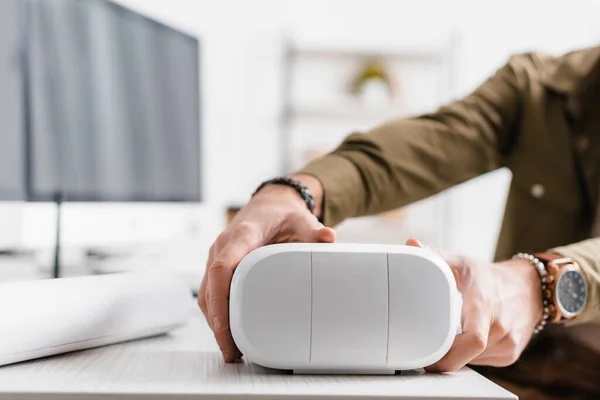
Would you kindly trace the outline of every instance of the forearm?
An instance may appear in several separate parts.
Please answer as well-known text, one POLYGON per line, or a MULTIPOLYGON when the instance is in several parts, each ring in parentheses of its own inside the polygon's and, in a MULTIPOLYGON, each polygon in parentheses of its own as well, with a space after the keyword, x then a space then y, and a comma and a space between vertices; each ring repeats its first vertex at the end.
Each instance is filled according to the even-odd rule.
POLYGON ((500 163, 495 139, 492 132, 478 133, 469 133, 473 126, 453 125, 443 111, 427 117, 392 121, 366 134, 354 134, 348 137, 334 152, 306 166, 299 173, 316 177, 323 187, 324 221, 327 226, 335 225, 347 218, 374 214, 400 207, 428 197, 455 185, 499 167, 500 163))
POLYGON ((323 220, 327 226, 335 225, 347 218, 378 213, 405 205, 430 196, 452 186, 502 166, 502 158, 508 151, 515 132, 514 127, 519 114, 520 94, 514 69, 510 63, 470 95, 441 108, 433 113, 414 118, 391 121, 365 134, 358 133, 351 135, 332 153, 306 166, 298 173, 315 176, 323 187, 323 220))
POLYGON ((579 264, 586 278, 588 285, 588 297, 580 315, 572 321, 572 324, 590 323, 588 322, 600 323, 600 238, 595 238, 577 243, 552 249, 551 251, 562 255, 571 258, 579 264))

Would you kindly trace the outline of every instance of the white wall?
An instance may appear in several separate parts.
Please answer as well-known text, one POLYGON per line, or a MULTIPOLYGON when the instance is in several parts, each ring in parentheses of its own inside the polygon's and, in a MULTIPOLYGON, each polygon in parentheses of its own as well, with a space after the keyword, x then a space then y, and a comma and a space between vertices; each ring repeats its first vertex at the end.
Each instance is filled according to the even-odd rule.
MULTIPOLYGON (((243 202, 258 181, 276 173, 276 142, 277 88, 279 55, 277 50, 278 36, 285 33, 296 37, 335 40, 346 37, 391 42, 395 37, 420 39, 454 31, 460 38, 457 57, 456 95, 462 95, 473 89, 505 61, 511 53, 536 50, 560 53, 579 47, 600 43, 600 29, 596 21, 600 12, 600 3, 592 0, 563 1, 541 0, 495 2, 475 0, 442 1, 438 0, 352 0, 172 1, 120 0, 126 4, 201 35, 207 46, 204 56, 206 115, 206 153, 207 191, 215 202, 243 202)), ((504 170, 460 188, 451 219, 456 228, 451 247, 485 258, 492 256, 510 175, 504 170)))
MULTIPOLYGON (((536 49, 559 53, 570 49, 600 42, 600 29, 596 20, 600 12, 600 2, 589 0, 560 1, 556 0, 505 1, 501 2, 469 0, 251 0, 118 0, 124 5, 202 38, 203 163, 205 203, 192 213, 195 223, 201 226, 198 244, 206 247, 224 224, 221 216, 225 205, 245 202, 257 182, 278 173, 278 127, 281 74, 281 39, 288 34, 308 38, 371 38, 389 41, 395 37, 416 38, 456 31, 461 39, 458 47, 456 92, 459 96, 471 90, 505 61, 511 53, 536 49)), ((492 254, 508 178, 502 171, 496 178, 487 179, 485 195, 473 184, 461 188, 461 207, 451 216, 457 227, 453 248, 488 258, 492 254), (491 224, 482 228, 480 221, 489 219, 491 224)), ((114 223, 136 235, 135 222, 127 219, 132 207, 121 206, 121 212, 108 223, 110 212, 97 215, 90 209, 77 217, 91 220, 98 236, 110 236, 114 223)), ((51 236, 40 237, 39 232, 52 232, 51 210, 38 207, 26 219, 24 234, 27 243, 48 243, 51 236)), ((183 233, 191 227, 169 228, 168 218, 163 218, 150 231, 160 236, 160 232, 183 233)), ((74 240, 81 235, 73 228, 66 234, 74 240)), ((138 218, 144 219, 144 212, 138 210, 138 218)))
POLYGON ((243 201, 255 183, 274 171, 277 165, 269 154, 277 150, 272 135, 276 135, 278 104, 279 52, 277 47, 282 34, 323 39, 349 37, 372 38, 390 42, 396 37, 428 37, 455 31, 459 34, 457 94, 463 94, 472 89, 504 62, 511 53, 537 49, 557 53, 600 42, 600 30, 596 18, 600 13, 600 2, 592 0, 577 0, 569 2, 554 0, 505 1, 501 2, 470 0, 255 0, 251 1, 235 0, 216 1, 204 0, 118 0, 123 4, 202 37, 205 46, 203 55, 205 123, 205 154, 206 188, 210 201, 243 201), (255 157, 260 145, 262 157, 255 157), (221 184, 226 176, 229 184, 221 184))

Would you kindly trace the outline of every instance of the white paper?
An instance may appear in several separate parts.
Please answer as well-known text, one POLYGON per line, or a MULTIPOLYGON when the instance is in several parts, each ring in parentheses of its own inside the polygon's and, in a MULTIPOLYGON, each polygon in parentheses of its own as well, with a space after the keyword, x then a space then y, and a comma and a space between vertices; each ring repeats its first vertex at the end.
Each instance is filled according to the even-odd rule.
POLYGON ((190 289, 174 275, 163 273, 128 273, 108 275, 20 282, 0 283, 0 365, 72 351, 165 333, 186 323, 191 310, 192 298, 190 289))

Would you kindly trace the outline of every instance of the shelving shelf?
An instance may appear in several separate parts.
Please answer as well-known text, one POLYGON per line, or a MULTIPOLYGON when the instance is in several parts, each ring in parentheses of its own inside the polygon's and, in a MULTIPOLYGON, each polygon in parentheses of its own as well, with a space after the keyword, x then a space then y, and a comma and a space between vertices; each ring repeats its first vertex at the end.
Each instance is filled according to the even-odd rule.
POLYGON ((426 111, 421 107, 417 110, 410 104, 411 100, 406 98, 392 99, 390 103, 380 106, 371 106, 349 97, 344 100, 337 101, 330 99, 326 102, 313 102, 299 99, 293 92, 295 88, 294 83, 298 73, 303 64, 298 62, 310 60, 312 69, 321 62, 330 65, 348 65, 354 61, 361 62, 375 58, 394 65, 410 65, 414 68, 435 68, 434 77, 442 88, 434 100, 440 103, 453 96, 451 82, 454 75, 454 55, 457 38, 453 33, 427 41, 414 41, 406 37, 396 41, 391 35, 386 39, 383 34, 378 40, 349 34, 342 38, 330 38, 326 41, 321 37, 288 38, 285 42, 283 65, 284 70, 283 99, 281 126, 281 172, 285 174, 295 167, 290 164, 292 150, 289 145, 295 141, 290 136, 296 123, 309 120, 315 122, 336 124, 341 122, 354 123, 379 123, 389 119, 406 117, 426 111))
MULTIPOLYGON (((454 96, 452 83, 455 77, 454 56, 457 37, 451 35, 426 43, 413 41, 407 36, 398 41, 383 38, 387 35, 380 35, 381 41, 363 40, 359 34, 354 37, 349 32, 344 39, 324 40, 320 37, 313 40, 304 38, 288 40, 284 52, 283 66, 284 76, 281 127, 281 173, 286 174, 298 168, 306 159, 306 155, 314 151, 318 154, 334 148, 352 130, 336 132, 348 128, 362 131, 393 119, 413 116, 429 111, 431 107, 447 101, 454 96), (382 63, 392 77, 392 82, 399 82, 400 92, 393 91, 389 102, 375 103, 358 99, 348 92, 354 71, 373 61, 382 63)), ((391 233, 401 229, 433 234, 432 240, 441 245, 446 244, 448 232, 444 228, 451 204, 450 196, 442 193, 410 211, 424 226, 411 225, 408 229, 400 219, 380 216, 354 221, 342 228, 342 235, 359 241, 366 240, 365 230, 376 229, 391 235, 387 240, 384 234, 375 237, 376 241, 397 240, 399 236, 391 233)))
POLYGON ((306 104, 292 105, 290 109, 290 118, 315 118, 326 119, 330 118, 339 119, 365 119, 376 120, 403 116, 407 115, 404 104, 399 103, 380 106, 366 106, 360 103, 346 102, 341 102, 337 104, 325 105, 316 104, 312 105, 306 104))
POLYGON ((440 62, 444 61, 446 54, 449 48, 446 44, 416 43, 409 40, 399 41, 374 41, 358 39, 354 40, 323 40, 321 37, 316 39, 302 39, 291 42, 288 51, 312 57, 364 57, 368 58, 373 57, 392 59, 400 59, 410 61, 440 62))

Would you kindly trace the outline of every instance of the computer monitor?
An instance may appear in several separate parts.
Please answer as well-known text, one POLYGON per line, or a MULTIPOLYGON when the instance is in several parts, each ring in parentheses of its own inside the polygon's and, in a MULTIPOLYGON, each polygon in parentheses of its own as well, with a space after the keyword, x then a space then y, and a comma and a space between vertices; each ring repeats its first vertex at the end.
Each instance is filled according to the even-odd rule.
MULTIPOLYGON (((0 201, 22 201, 26 199, 24 142, 22 122, 22 96, 20 58, 19 0, 2 0, 0 4, 0 201)), ((6 228, 6 222, 0 214, 0 226, 6 228)), ((0 239, 0 249, 4 242, 0 239)), ((8 227, 9 232, 14 227, 8 227)))
POLYGON ((53 201, 58 193, 64 201, 91 202, 200 202, 200 144, 199 43, 196 38, 166 26, 109 1, 101 0, 25 0, 24 5, 25 89, 27 98, 26 139, 28 144, 27 197, 29 201, 53 201))

